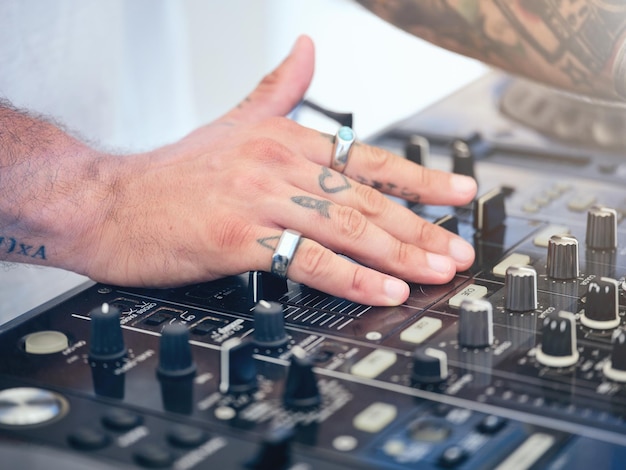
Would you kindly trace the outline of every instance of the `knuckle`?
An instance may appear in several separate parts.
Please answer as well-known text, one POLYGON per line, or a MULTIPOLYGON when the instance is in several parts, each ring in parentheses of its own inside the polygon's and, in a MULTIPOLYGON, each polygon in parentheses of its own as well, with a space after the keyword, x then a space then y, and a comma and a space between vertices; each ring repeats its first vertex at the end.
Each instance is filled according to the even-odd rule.
POLYGON ((358 293, 367 292, 368 280, 367 274, 365 270, 355 265, 352 277, 350 289, 354 292, 358 293))
POLYGON ((249 238, 251 227, 247 222, 237 217, 227 217, 219 224, 215 224, 218 228, 215 241, 216 247, 217 249, 225 252, 238 251, 242 248, 249 238))
POLYGON ((307 279, 325 278, 334 255, 331 251, 320 245, 315 244, 311 244, 304 249, 297 252, 299 266, 304 275, 307 279))
POLYGON ((345 237, 351 240, 360 240, 364 235, 368 225, 368 220, 362 213, 355 209, 347 206, 341 206, 337 212, 337 228, 340 236, 345 237))
POLYGON ((360 206, 361 212, 371 216, 378 216, 384 213, 388 200, 377 190, 369 186, 363 185, 358 185, 356 188, 356 194, 360 202, 360 206))
POLYGON ((393 163, 393 159, 397 157, 389 152, 377 147, 370 147, 370 157, 371 158, 367 159, 368 163, 368 170, 372 172, 381 172, 390 168, 393 163))
POLYGON ((290 163, 294 157, 294 153, 274 138, 262 135, 250 138, 243 146, 241 150, 246 155, 250 155, 261 163, 271 166, 278 166, 290 163))
POLYGON ((399 266, 409 266, 413 259, 415 259, 411 257, 411 250, 409 245, 398 240, 395 241, 396 245, 394 250, 395 256, 395 264, 399 266))

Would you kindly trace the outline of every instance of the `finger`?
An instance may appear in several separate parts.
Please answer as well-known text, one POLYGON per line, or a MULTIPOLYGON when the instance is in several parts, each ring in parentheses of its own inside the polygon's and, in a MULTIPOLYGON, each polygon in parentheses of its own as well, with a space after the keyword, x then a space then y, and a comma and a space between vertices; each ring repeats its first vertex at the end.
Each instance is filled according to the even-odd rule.
POLYGON ((314 46, 312 41, 307 35, 298 37, 290 53, 276 69, 264 77, 252 93, 238 106, 222 117, 219 121, 235 123, 254 123, 270 117, 286 115, 301 101, 312 80, 314 67, 314 46))
POLYGON ((474 261, 474 251, 472 246, 460 237, 442 228, 427 222, 419 217, 412 211, 398 204, 371 187, 359 183, 351 180, 345 176, 322 166, 317 172, 318 176, 316 180, 309 177, 300 177, 299 185, 303 189, 342 206, 348 206, 356 210, 368 220, 402 242, 418 246, 427 251, 451 257, 455 263, 457 272, 468 269, 474 261))

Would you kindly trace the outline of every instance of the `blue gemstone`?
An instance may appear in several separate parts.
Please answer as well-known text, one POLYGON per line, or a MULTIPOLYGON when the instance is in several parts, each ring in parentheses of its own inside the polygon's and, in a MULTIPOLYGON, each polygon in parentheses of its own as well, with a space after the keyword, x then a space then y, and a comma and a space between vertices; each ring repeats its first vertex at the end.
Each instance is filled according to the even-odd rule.
POLYGON ((354 139, 354 133, 353 131, 350 127, 344 126, 340 128, 338 132, 338 136, 343 140, 349 141, 350 140, 354 139))

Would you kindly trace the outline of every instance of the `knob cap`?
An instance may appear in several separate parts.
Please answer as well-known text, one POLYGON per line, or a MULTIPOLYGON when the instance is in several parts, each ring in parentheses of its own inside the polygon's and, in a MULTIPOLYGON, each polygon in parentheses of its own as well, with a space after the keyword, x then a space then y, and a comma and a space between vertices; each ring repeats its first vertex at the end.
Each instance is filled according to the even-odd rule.
POLYGON ((254 470, 280 470, 287 469, 291 463, 291 444, 294 434, 294 430, 292 426, 286 424, 282 424, 271 428, 266 436, 263 440, 260 448, 256 456, 246 464, 246 468, 254 470))
POLYGON ((430 149, 429 141, 425 137, 418 135, 412 135, 408 140, 405 146, 405 157, 409 160, 419 165, 426 166, 430 149))
POLYGON ((307 356, 305 351, 299 347, 294 347, 286 381, 283 399, 285 405, 288 409, 299 410, 314 408, 321 404, 321 397, 318 387, 311 360, 307 356))
POLYGON ((179 323, 168 325, 163 329, 160 344, 160 349, 159 364, 157 370, 158 376, 168 378, 187 377, 193 375, 196 370, 196 365, 193 360, 192 356, 191 347, 189 343, 189 332, 185 325, 179 323))
POLYGON ((579 353, 577 349, 576 328, 575 317, 573 313, 565 311, 553 312, 544 318, 542 326, 542 342, 536 352, 536 358, 543 365, 551 367, 568 367, 573 365, 579 360, 579 353))
POLYGON ((515 265, 507 268, 505 275, 505 308, 514 312, 522 312, 533 311, 537 309, 537 275, 536 271, 533 267, 524 265, 515 265))
POLYGON ((612 350, 610 360, 605 363, 603 370, 606 377, 617 382, 626 382, 626 331, 622 328, 614 330, 612 337, 612 350))
POLYGON ((94 361, 114 361, 122 359, 126 353, 120 321, 120 309, 105 303, 90 312, 91 324, 90 341, 89 358, 94 361))
POLYGON ((547 260, 547 274, 549 278, 557 280, 567 280, 576 279, 579 274, 578 242, 575 237, 567 235, 553 235, 549 240, 547 260))
POLYGON ((257 388, 257 366, 253 355, 255 345, 250 341, 243 341, 238 338, 233 338, 224 342, 221 349, 220 362, 220 383, 219 388, 222 393, 242 394, 254 392, 257 388))
POLYGON ((461 346, 474 348, 488 346, 493 343, 493 316, 492 305, 489 301, 480 299, 466 299, 460 304, 459 327, 459 342, 461 346))
POLYGON ((421 384, 434 384, 442 382, 447 379, 448 375, 447 359, 447 355, 444 351, 429 347, 420 347, 414 351, 413 356, 412 379, 414 383, 421 384))
POLYGON ((603 277, 598 280, 591 281, 589 284, 586 299, 585 309, 580 318, 582 324, 590 328, 601 330, 616 328, 620 323, 619 313, 618 284, 616 280, 607 277, 603 277))
POLYGON ((275 302, 269 302, 265 300, 261 300, 256 305, 254 311, 254 341, 259 347, 266 348, 279 348, 287 343, 289 338, 286 332, 282 304, 275 302))
POLYGON ((599 250, 614 250, 617 246, 617 213, 614 209, 598 206, 594 206, 589 210, 587 215, 586 242, 587 247, 599 250))

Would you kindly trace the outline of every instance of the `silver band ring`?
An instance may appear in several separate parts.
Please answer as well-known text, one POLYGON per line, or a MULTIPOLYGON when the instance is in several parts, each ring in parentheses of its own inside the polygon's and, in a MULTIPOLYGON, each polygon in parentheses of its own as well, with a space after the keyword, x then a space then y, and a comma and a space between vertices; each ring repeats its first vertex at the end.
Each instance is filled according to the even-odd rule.
POLYGON ((335 139, 331 161, 331 168, 338 172, 343 173, 348 161, 350 155, 350 151, 352 146, 356 140, 356 135, 350 126, 342 126, 337 132, 335 139))
POLYGON ((280 239, 272 257, 271 269, 271 273, 285 279, 287 276, 287 271, 301 239, 301 234, 295 230, 285 229, 281 235, 280 239))

